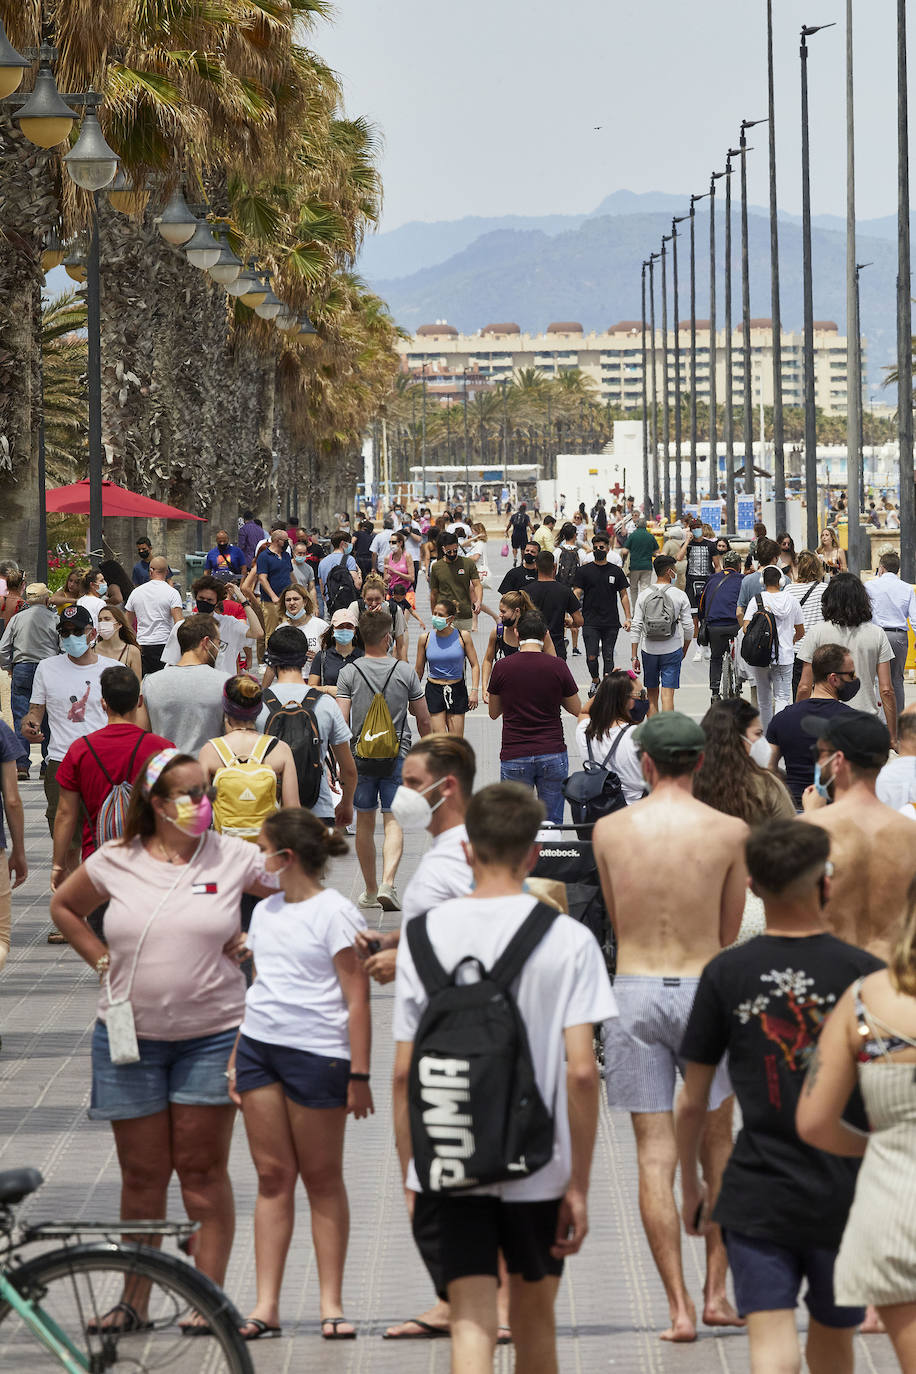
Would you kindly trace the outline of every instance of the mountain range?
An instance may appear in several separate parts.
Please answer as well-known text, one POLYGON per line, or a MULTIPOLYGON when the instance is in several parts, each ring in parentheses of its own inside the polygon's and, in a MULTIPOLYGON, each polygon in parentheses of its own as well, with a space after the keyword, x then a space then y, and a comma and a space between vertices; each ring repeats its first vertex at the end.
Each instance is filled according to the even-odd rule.
MULTIPOLYGON (((469 334, 494 321, 513 320, 525 331, 537 332, 555 320, 578 320, 586 330, 602 330, 621 320, 641 317, 640 267, 649 250, 658 248, 662 234, 670 233, 672 214, 683 213, 689 197, 659 193, 636 194, 622 189, 607 197, 592 213, 581 215, 469 217, 454 221, 412 222, 365 241, 358 270, 388 303, 398 324, 412 333, 421 324, 444 319, 469 334)), ((880 389, 886 367, 895 362, 896 216, 861 221, 857 228, 857 258, 870 265, 861 274, 860 314, 870 389, 880 389)), ((845 332, 845 219, 824 215, 812 217, 814 319, 834 321, 845 332)), ((803 325, 802 237, 800 217, 780 215, 781 314, 784 328, 800 332, 803 325)), ((752 317, 770 316, 769 217, 762 207, 749 207, 749 263, 752 317)), ((706 201, 698 204, 695 221, 697 317, 709 317, 709 219, 706 201)), ((689 225, 679 225, 679 304, 682 318, 689 318, 689 225)), ((724 195, 717 200, 717 289, 719 326, 724 319, 724 195)), ((740 319, 740 218, 737 197, 733 202, 733 319, 740 319)), ((660 318, 660 276, 656 271, 657 322, 660 318)), ((892 403, 892 390, 875 398, 892 403)))

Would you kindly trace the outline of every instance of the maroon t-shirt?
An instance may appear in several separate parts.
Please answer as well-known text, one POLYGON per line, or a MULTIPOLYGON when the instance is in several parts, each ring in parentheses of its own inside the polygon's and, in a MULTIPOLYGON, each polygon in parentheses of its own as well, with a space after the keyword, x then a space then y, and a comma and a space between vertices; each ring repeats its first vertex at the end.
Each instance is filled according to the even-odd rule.
POLYGON ((577 694, 578 687, 567 665, 563 660, 541 653, 519 652, 497 662, 492 670, 488 691, 501 697, 503 726, 500 759, 505 760, 565 752, 566 747, 561 720, 561 704, 563 699, 577 694))
POLYGON ((140 742, 130 777, 127 771, 133 751, 142 732, 136 724, 110 724, 87 737, 113 782, 108 782, 86 743, 86 737, 79 738, 71 745, 60 764, 56 775, 59 786, 80 795, 88 818, 84 818, 82 834, 82 859, 95 851, 94 829, 96 818, 113 784, 123 781, 134 781, 150 758, 164 749, 173 747, 172 742, 148 731, 140 742))

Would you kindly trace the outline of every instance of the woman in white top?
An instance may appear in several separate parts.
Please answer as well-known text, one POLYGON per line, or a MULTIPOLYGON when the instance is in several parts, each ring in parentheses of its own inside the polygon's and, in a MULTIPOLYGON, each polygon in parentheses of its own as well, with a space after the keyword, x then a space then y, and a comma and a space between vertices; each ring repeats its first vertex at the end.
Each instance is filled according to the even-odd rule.
POLYGON ((772 565, 763 569, 764 592, 751 600, 746 608, 737 607, 737 615, 742 628, 749 624, 755 613, 762 608, 770 612, 775 617, 778 640, 778 654, 776 660, 765 667, 748 666, 756 683, 761 726, 764 732, 774 714, 791 704, 792 676, 795 643, 805 636, 803 617, 798 600, 787 590, 780 590, 781 574, 779 567, 772 565))
POLYGON ((94 626, 98 629, 98 620, 99 612, 107 606, 108 584, 100 570, 92 570, 86 574, 83 584, 83 594, 79 597, 77 604, 87 609, 92 617, 94 626))
POLYGON ((371 1031, 368 978, 353 948, 354 936, 366 926, 357 908, 345 896, 320 884, 328 859, 348 853, 346 840, 303 809, 287 809, 268 818, 259 839, 265 869, 277 876, 281 892, 256 905, 248 938, 257 974, 247 994, 245 1014, 229 1064, 230 1095, 241 1108, 259 1183, 254 1219, 257 1286, 257 1302, 240 1332, 248 1341, 278 1334, 281 1281, 294 1226, 296 1185, 300 1177, 308 1194, 319 1284, 321 1334, 327 1340, 355 1338, 355 1328, 343 1317, 342 1286, 349 1228, 349 1209, 342 1168, 347 1113, 361 1119, 374 1111, 369 1083, 371 1031))
MULTIPOLYGON (((821 602, 827 584, 822 563, 818 555, 808 550, 803 550, 798 554, 795 578, 784 588, 799 600, 806 634, 824 619, 821 602)), ((796 698, 804 664, 796 651, 793 665, 792 700, 796 698)))
POLYGON ((629 805, 641 799, 647 793, 632 727, 641 722, 648 712, 648 698, 632 671, 616 669, 604 677, 594 697, 585 706, 577 724, 576 741, 582 762, 589 760, 603 765, 612 748, 616 746, 610 765, 620 778, 625 799, 629 805))
POLYGON ((142 659, 135 635, 123 611, 118 607, 106 606, 99 610, 97 623, 98 637, 94 646, 98 655, 114 662, 123 663, 135 673, 138 679, 142 679, 142 659))
MULTIPOLYGON (((301 586, 290 584, 281 594, 279 600, 280 617, 277 625, 288 624, 300 630, 305 634, 309 647, 309 662, 321 648, 321 640, 330 627, 329 622, 316 615, 315 602, 310 592, 301 586)), ((269 687, 274 679, 273 671, 269 666, 265 671, 262 681, 265 689, 269 687)))

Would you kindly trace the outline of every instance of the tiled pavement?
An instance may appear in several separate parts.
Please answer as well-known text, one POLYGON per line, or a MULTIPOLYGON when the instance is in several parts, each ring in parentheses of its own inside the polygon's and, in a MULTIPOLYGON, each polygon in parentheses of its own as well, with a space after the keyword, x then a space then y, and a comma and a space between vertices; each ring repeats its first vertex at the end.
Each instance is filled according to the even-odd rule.
MULTIPOLYGON (((39 784, 24 785, 30 879, 14 896, 13 950, 0 984, 0 1168, 29 1164, 40 1168, 47 1183, 26 1209, 30 1218, 116 1217, 120 1182, 109 1127, 86 1120, 89 1091, 89 1041, 96 996, 95 978, 67 949, 45 944, 50 850, 39 784)), ((317 1289, 304 1194, 285 1283, 282 1307, 285 1338, 255 1347, 257 1368, 271 1374, 300 1369, 440 1374, 448 1369, 449 1342, 384 1343, 379 1337, 386 1324, 424 1309, 432 1296, 408 1231, 391 1128, 389 1099, 391 990, 373 988, 375 1117, 348 1127, 346 1173, 352 1210, 352 1234, 346 1281, 347 1311, 359 1324, 359 1340, 334 1347, 317 1336, 317 1289)), ((564 1374, 592 1374, 610 1370, 649 1374, 736 1374, 749 1368, 744 1334, 702 1332, 694 1347, 672 1347, 658 1341, 668 1317, 638 1216, 635 1158, 628 1118, 602 1110, 591 1190, 591 1233, 581 1254, 569 1263, 558 1303, 560 1367, 564 1374)), ((238 1224, 227 1288, 242 1310, 253 1300, 253 1251, 251 1222, 256 1183, 240 1122, 236 1129, 231 1166, 238 1211, 238 1224)), ((478 752, 480 781, 498 778, 498 729, 480 716, 469 718, 468 736, 478 752)), ((885 1337, 857 1339, 857 1370, 890 1371, 896 1367, 885 1337)), ((353 857, 336 862, 328 882, 355 897, 361 887, 353 857)), ((685 1263, 692 1292, 699 1301, 702 1283, 702 1251, 698 1242, 686 1242, 685 1263)), ((424 846, 423 836, 409 838, 399 881, 406 882, 424 846)), ((705 692, 687 686, 678 704, 697 714, 705 708, 705 692)), ((497 1371, 514 1368, 510 1349, 497 1353, 497 1371)), ((170 1199, 170 1215, 182 1215, 177 1189, 170 1199)), ((585 677, 583 658, 570 661, 579 680, 585 677)), ((688 679, 702 680, 702 665, 688 666, 688 679)), ((484 616, 479 640, 482 649, 490 623, 484 616)), ((498 597, 491 591, 486 598, 495 609, 498 597)))

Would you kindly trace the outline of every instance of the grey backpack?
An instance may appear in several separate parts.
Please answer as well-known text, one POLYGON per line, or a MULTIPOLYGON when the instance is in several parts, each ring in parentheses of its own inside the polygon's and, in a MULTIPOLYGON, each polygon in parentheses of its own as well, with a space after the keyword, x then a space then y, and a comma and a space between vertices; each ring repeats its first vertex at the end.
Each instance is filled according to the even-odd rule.
POLYGON ((667 584, 654 584, 649 590, 643 605, 643 618, 645 629, 645 637, 647 641, 660 641, 668 639, 674 634, 678 619, 678 612, 672 601, 665 594, 667 584))

